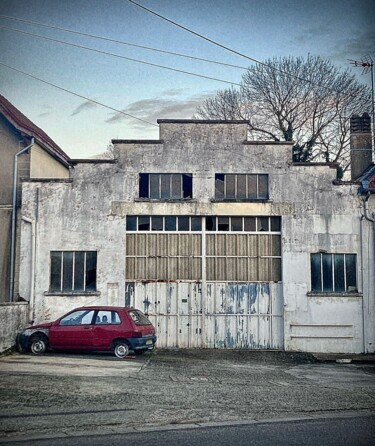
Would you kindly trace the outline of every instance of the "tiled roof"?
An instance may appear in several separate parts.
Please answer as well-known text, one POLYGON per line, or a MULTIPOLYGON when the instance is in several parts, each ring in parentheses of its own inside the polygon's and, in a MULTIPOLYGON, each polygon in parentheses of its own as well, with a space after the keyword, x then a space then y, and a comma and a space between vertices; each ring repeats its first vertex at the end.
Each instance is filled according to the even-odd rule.
POLYGON ((50 153, 65 163, 70 163, 70 158, 48 135, 31 121, 4 97, 0 94, 0 113, 22 134, 33 138, 45 149, 50 153))

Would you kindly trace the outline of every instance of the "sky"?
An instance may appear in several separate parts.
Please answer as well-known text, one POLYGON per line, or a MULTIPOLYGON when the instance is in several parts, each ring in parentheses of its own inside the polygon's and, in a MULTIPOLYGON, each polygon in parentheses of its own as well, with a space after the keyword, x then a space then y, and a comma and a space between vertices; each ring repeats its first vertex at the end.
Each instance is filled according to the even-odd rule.
MULTIPOLYGON (((0 93, 52 138, 71 158, 88 158, 104 152, 112 139, 158 139, 157 119, 192 119, 198 105, 217 91, 240 83, 242 74, 252 62, 214 45, 140 8, 127 0, 0 0, 0 93), (243 68, 228 67, 102 40, 15 20, 16 18, 115 40, 235 65, 243 68), (90 48, 225 81, 202 78, 39 38, 32 33, 90 48), (1 64, 7 65, 60 87, 146 121, 142 122, 56 88, 1 64), (8 28, 16 29, 30 34, 19 33, 8 28)), ((317 55, 327 58, 343 70, 351 66, 347 59, 358 59, 369 54, 375 61, 375 0, 135 0, 140 4, 194 31, 250 57, 262 61, 276 57, 317 55)), ((360 81, 370 85, 370 76, 358 68, 351 68, 360 81)))

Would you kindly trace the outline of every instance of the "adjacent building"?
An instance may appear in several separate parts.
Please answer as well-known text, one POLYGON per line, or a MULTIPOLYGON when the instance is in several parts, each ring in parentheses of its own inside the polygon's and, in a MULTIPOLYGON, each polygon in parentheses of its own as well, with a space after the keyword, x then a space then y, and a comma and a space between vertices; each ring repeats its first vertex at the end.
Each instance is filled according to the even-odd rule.
MULTIPOLYGON (((19 245, 19 227, 20 221, 19 210, 21 203, 21 194, 20 179, 53 178, 64 179, 69 178, 69 158, 53 140, 43 131, 33 123, 6 99, 0 95, 0 152, 1 156, 0 173, 0 302, 18 301, 19 245)), ((26 296, 28 301, 30 296, 26 296)))
POLYGON ((95 304, 136 306, 148 314, 156 327, 159 347, 281 349, 320 352, 373 352, 375 340, 374 299, 374 193, 375 172, 371 156, 371 136, 365 117, 353 117, 353 162, 358 168, 351 182, 336 181, 336 165, 324 163, 292 163, 292 144, 285 142, 261 142, 247 141, 247 121, 159 120, 160 135, 158 140, 113 140, 116 160, 70 160, 70 176, 50 179, 25 179, 23 185, 20 298, 31 301, 31 315, 34 322, 50 320, 77 306, 95 304))

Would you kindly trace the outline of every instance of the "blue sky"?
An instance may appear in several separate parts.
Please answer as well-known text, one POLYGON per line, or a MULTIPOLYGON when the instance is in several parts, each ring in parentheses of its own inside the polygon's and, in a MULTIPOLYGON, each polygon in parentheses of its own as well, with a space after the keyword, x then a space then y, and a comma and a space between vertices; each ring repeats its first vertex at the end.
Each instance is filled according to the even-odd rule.
MULTIPOLYGON (((0 28, 0 62, 153 123, 159 118, 191 118, 199 104, 218 90, 240 82, 243 70, 201 62, 72 34, 0 17, 0 25, 121 55, 225 80, 228 84, 170 71, 96 53, 0 28)), ((350 67, 348 60, 370 55, 375 59, 375 0, 367 0, 136 0, 141 4, 197 32, 258 60, 282 56, 306 56, 310 54, 326 57, 339 66, 345 68, 350 67)), ((143 10, 126 0, 0 0, 0 14, 146 46, 247 67, 251 62, 215 46, 143 10)), ((0 92, 51 137, 73 158, 89 157, 104 151, 112 138, 158 139, 158 128, 124 116, 59 90, 0 65, 0 92)), ((362 75, 358 68, 356 73, 362 82, 370 83, 369 75, 362 75)))

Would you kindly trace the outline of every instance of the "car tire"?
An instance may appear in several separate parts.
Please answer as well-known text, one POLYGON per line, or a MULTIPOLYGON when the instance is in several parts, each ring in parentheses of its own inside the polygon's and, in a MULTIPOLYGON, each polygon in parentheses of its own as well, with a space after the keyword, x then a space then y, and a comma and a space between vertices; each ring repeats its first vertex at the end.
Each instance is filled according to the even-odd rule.
POLYGON ((33 338, 30 345, 30 349, 33 354, 37 355, 45 353, 45 352, 47 348, 47 342, 45 339, 41 338, 33 338))
POLYGON ((114 353, 116 357, 120 359, 124 359, 129 353, 129 345, 124 341, 120 341, 116 343, 114 347, 114 353))

